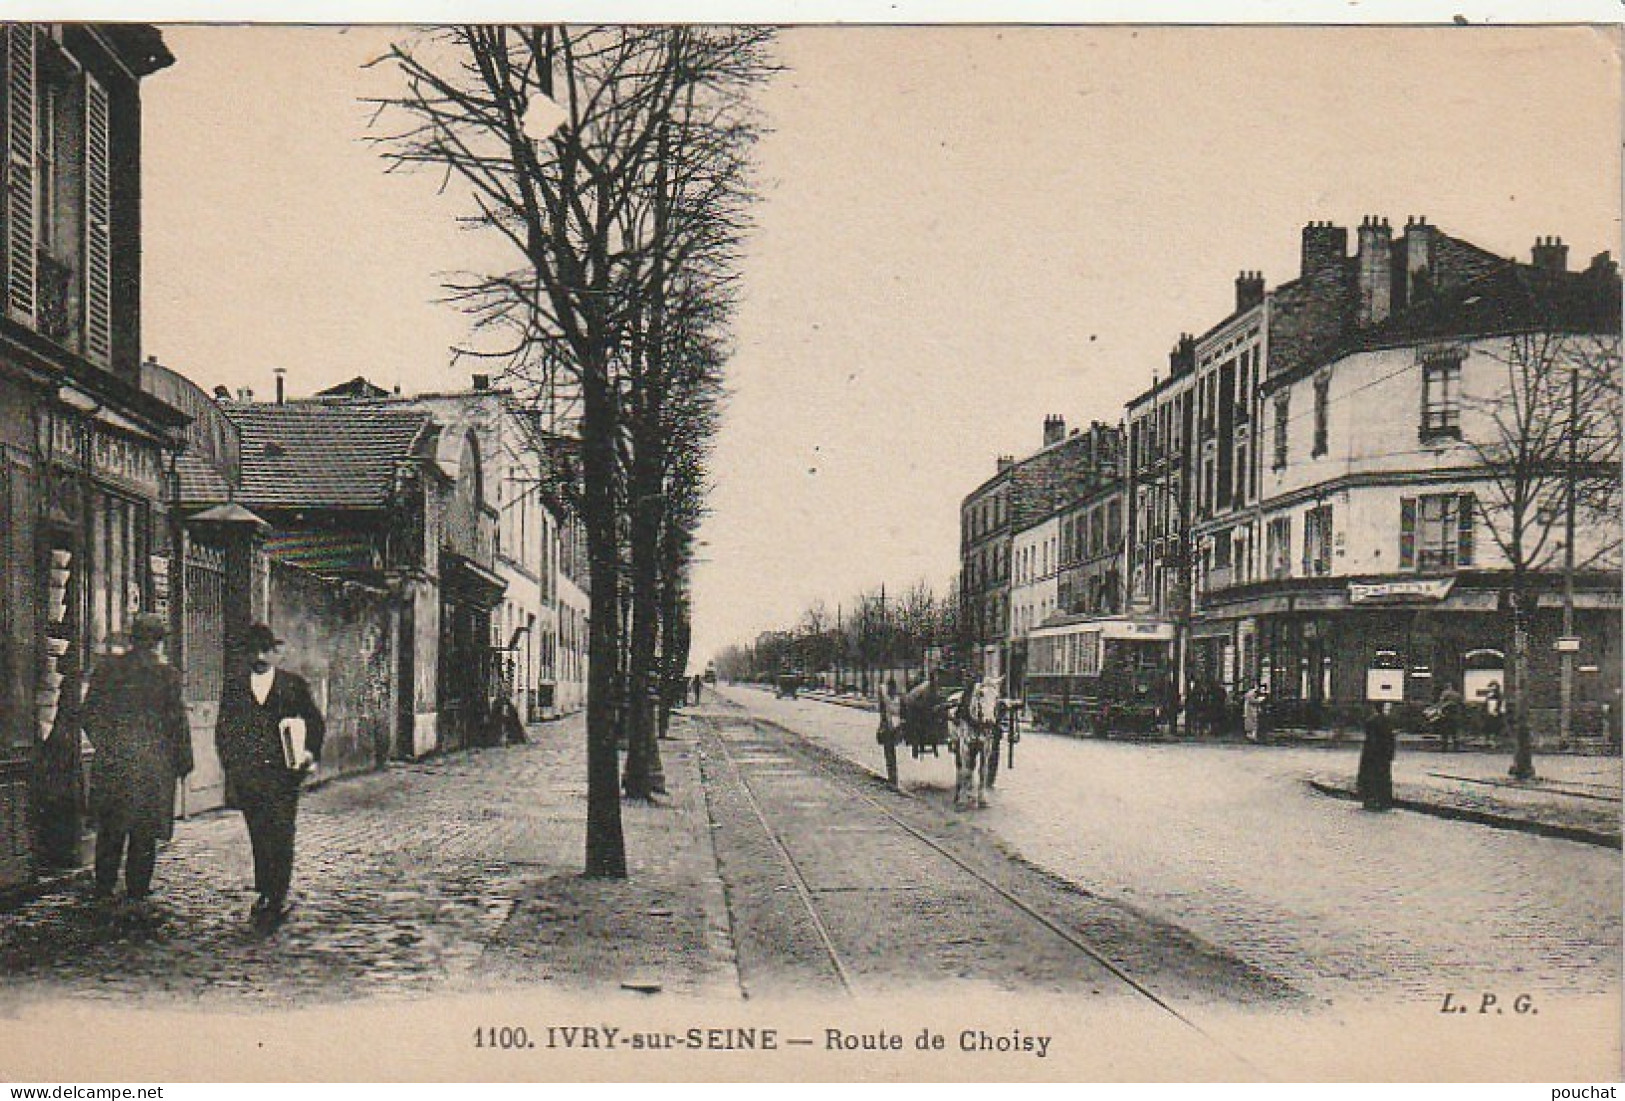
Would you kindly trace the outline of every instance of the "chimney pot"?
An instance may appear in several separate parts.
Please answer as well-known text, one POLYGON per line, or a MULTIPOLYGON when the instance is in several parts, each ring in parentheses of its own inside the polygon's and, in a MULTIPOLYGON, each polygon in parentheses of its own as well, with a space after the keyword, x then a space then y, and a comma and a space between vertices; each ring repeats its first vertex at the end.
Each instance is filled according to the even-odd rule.
POLYGON ((489 374, 472 374, 472 386, 475 391, 484 391, 489 389, 490 379, 489 374))
POLYGON ((1394 284, 1392 266, 1392 251, 1391 230, 1386 219, 1367 214, 1363 219, 1359 234, 1357 257, 1358 279, 1358 324, 1363 327, 1381 322, 1388 317, 1394 305, 1394 284))
POLYGON ((1336 267, 1340 267, 1346 255, 1348 243, 1347 230, 1328 221, 1315 220, 1307 224, 1301 233, 1301 257, 1300 274, 1305 277, 1336 267))
POLYGON ((1532 265, 1539 270, 1554 273, 1561 273, 1567 271, 1567 259, 1568 247, 1562 243, 1561 238, 1555 235, 1538 237, 1532 252, 1532 265))

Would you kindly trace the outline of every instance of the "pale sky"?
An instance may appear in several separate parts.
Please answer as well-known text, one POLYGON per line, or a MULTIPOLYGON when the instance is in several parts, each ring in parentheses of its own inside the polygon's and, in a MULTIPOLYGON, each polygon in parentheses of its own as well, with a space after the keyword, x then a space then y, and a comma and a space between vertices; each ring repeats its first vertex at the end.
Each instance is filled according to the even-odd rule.
MULTIPOLYGON (((883 583, 896 592, 921 577, 944 589, 957 567, 958 501, 993 472, 995 455, 1033 451, 1049 412, 1075 425, 1120 419, 1123 402, 1147 386, 1181 331, 1203 331, 1230 312, 1238 269, 1261 269, 1271 286, 1296 275, 1300 226, 1317 218, 1353 227, 1370 212, 1401 226, 1411 213, 1499 253, 1525 258, 1536 235, 1561 235, 1574 265, 1619 246, 1620 78, 1617 32, 1588 29, 937 28, 794 28, 779 43, 786 71, 760 98, 775 132, 760 146, 759 228, 749 247, 711 509, 696 570, 696 662, 763 629, 788 625, 815 598, 833 605, 883 583)), ((165 31, 178 63, 145 83, 145 350, 202 384, 272 390, 272 367, 288 367, 290 392, 303 394, 359 374, 408 391, 467 385, 467 367, 451 371, 448 349, 466 336, 464 318, 436 302, 439 274, 491 253, 450 221, 459 207, 430 176, 390 177, 364 142, 368 112, 357 97, 392 86, 387 75, 358 69, 399 31, 188 27, 165 31)))

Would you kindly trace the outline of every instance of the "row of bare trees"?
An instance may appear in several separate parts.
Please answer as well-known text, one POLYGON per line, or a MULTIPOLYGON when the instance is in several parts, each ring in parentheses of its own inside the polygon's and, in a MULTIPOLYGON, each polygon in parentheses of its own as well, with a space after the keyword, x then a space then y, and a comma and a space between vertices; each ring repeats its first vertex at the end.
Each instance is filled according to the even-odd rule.
POLYGON ((774 73, 770 29, 743 27, 481 25, 420 32, 375 62, 399 75, 401 92, 377 101, 380 145, 392 168, 427 166, 472 198, 463 224, 504 246, 505 262, 448 277, 449 298, 470 316, 474 337, 460 353, 495 360, 505 383, 550 415, 550 428, 579 436, 579 469, 568 469, 561 487, 579 508, 587 535, 591 588, 587 721, 588 769, 587 875, 619 877, 627 874, 619 797, 650 798, 660 787, 658 732, 664 688, 687 666, 687 572, 704 503, 710 440, 716 427, 742 241, 752 198, 749 157, 763 129, 750 94, 774 73))
POLYGON ((927 583, 921 580, 899 594, 889 595, 883 586, 839 603, 833 611, 820 600, 808 606, 791 629, 765 633, 752 643, 729 646, 717 659, 717 670, 724 678, 739 680, 769 680, 787 673, 823 678, 871 693, 877 682, 893 670, 921 668, 928 651, 956 652, 963 643, 958 599, 953 594, 938 596, 927 583))

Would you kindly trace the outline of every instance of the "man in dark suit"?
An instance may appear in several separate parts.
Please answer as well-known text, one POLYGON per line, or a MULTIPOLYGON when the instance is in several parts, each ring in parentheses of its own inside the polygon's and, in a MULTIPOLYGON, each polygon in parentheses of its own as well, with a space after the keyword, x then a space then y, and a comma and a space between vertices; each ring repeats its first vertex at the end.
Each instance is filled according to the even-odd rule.
POLYGON ((180 672, 163 660, 159 652, 167 632, 163 617, 144 613, 136 618, 131 630, 132 649, 123 655, 108 655, 98 664, 84 704, 82 726, 96 752, 92 767, 92 809, 96 819, 95 892, 99 900, 111 899, 123 862, 128 900, 138 906, 148 895, 155 865, 157 841, 171 837, 177 779, 190 774, 194 762, 180 672))
POLYGON ((256 897, 250 916, 257 928, 267 933, 286 919, 293 859, 296 812, 301 785, 319 764, 325 730, 324 721, 303 678, 277 667, 283 642, 265 624, 255 624, 246 632, 242 658, 227 673, 216 731, 216 743, 232 802, 244 815, 253 848, 256 897), (287 760, 286 733, 294 743, 293 761, 287 760), (303 747, 297 746, 299 725, 303 727, 303 747))

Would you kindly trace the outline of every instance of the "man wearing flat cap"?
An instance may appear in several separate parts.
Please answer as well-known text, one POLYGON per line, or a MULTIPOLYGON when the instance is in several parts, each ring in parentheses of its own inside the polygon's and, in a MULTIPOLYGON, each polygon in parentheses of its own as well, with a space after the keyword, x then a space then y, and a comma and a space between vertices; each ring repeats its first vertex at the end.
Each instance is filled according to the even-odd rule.
POLYGON ((286 918, 294 852, 295 821, 301 785, 320 760, 325 726, 307 683, 299 676, 277 667, 283 643, 267 625, 254 623, 245 634, 239 657, 226 674, 216 732, 216 743, 232 804, 244 814, 253 852, 256 898, 249 917, 259 931, 270 932, 286 918))
POLYGON ((95 751, 91 774, 91 808, 97 824, 94 888, 99 899, 111 899, 123 864, 127 898, 138 907, 148 894, 155 867, 157 840, 171 837, 177 780, 192 772, 193 754, 180 674, 159 653, 168 630, 163 616, 141 613, 129 629, 130 650, 106 655, 95 670, 83 707, 82 726, 95 751))

